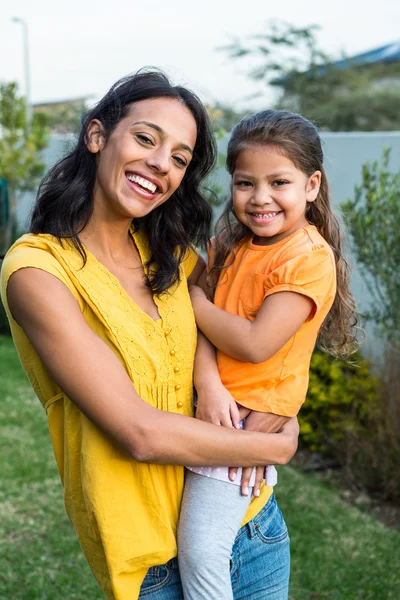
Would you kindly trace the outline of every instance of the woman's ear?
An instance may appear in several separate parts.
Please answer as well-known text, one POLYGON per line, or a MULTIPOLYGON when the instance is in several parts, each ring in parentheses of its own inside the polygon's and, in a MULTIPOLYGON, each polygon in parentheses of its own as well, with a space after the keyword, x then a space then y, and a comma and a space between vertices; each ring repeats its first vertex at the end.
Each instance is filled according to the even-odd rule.
POLYGON ((102 123, 99 120, 95 119, 90 122, 87 130, 86 143, 88 149, 91 153, 96 154, 104 148, 105 142, 105 138, 104 131, 102 123))
POLYGON ((307 183, 306 192, 306 198, 307 202, 311 202, 315 201, 318 195, 321 183, 321 171, 316 170, 310 177, 307 183))

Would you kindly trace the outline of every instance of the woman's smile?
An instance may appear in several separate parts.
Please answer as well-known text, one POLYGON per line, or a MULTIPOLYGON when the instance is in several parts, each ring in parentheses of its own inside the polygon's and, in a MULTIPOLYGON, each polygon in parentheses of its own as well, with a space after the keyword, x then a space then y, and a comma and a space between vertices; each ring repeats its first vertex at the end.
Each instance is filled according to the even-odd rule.
POLYGON ((163 193, 163 186, 159 182, 155 182, 154 179, 141 174, 131 172, 127 172, 126 175, 128 187, 145 198, 152 200, 155 198, 158 193, 163 193))
POLYGON ((197 129, 195 120, 188 108, 176 99, 162 97, 135 103, 126 117, 121 120, 107 139, 97 129, 99 125, 94 124, 95 140, 98 135, 98 144, 93 147, 98 153, 98 164, 94 200, 94 211, 100 210, 101 214, 114 214, 129 220, 143 217, 169 199, 178 188, 190 163, 197 136, 197 129))

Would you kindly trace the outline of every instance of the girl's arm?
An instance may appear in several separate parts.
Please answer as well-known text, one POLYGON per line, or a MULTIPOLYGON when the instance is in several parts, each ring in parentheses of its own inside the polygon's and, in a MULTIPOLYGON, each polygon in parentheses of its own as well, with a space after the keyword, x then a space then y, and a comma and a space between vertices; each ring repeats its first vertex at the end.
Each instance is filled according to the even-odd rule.
MULTIPOLYGON (((197 403, 196 418, 217 425, 239 428, 240 419, 238 407, 234 399, 222 383, 219 375, 216 357, 215 348, 202 333, 198 330, 198 339, 194 365, 194 385, 198 396, 197 403)), ((206 264, 203 258, 199 257, 196 265, 192 273, 188 279, 188 286, 198 285, 208 296, 209 290, 206 281, 206 264)))
POLYGON ((287 463, 296 451, 298 431, 297 419, 293 420, 278 434, 255 433, 220 427, 184 416, 155 409, 141 400, 120 361, 104 341, 95 334, 84 319, 77 301, 64 284, 52 275, 34 267, 17 270, 10 278, 7 291, 9 307, 14 318, 23 329, 49 372, 59 386, 87 417, 138 461, 154 463, 205 466, 238 464, 244 466, 287 463))
POLYGON ((241 361, 253 363, 261 363, 270 358, 283 347, 307 319, 315 305, 312 299, 307 296, 294 292, 287 291, 274 293, 265 299, 254 321, 229 313, 219 308, 209 301, 203 291, 197 285, 190 288, 190 293, 198 327, 212 343, 216 347, 226 354, 241 361))

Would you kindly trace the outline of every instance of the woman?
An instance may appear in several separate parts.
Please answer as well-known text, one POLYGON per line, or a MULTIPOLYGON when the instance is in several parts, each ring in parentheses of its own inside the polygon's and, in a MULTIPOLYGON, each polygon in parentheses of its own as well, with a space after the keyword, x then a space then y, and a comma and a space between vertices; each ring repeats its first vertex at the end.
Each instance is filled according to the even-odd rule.
MULTIPOLYGON (((202 337, 196 350, 196 328, 187 283, 201 284, 205 265, 192 246, 206 241, 211 212, 198 187, 214 164, 215 150, 206 112, 194 93, 172 84, 159 71, 141 71, 118 82, 85 117, 75 150, 48 173, 40 187, 31 222, 31 233, 21 237, 8 252, 2 268, 2 297, 22 364, 47 413, 56 460, 65 491, 65 506, 91 568, 107 599, 128 600, 144 596, 152 599, 183 598, 176 563, 176 530, 183 486, 183 466, 222 465, 257 466, 286 463, 297 447, 297 421, 290 422, 280 434, 263 434, 262 422, 257 424, 258 432, 235 431, 192 419, 192 379, 195 354, 194 379, 198 394, 228 394, 219 379, 213 350, 202 337)), ((249 569, 264 565, 239 580, 236 597, 259 598, 257 590, 287 586, 289 554, 286 527, 268 488, 251 505, 234 552, 249 569), (274 551, 260 540, 265 536, 279 540, 274 551), (258 545, 249 542, 261 531, 258 545)))

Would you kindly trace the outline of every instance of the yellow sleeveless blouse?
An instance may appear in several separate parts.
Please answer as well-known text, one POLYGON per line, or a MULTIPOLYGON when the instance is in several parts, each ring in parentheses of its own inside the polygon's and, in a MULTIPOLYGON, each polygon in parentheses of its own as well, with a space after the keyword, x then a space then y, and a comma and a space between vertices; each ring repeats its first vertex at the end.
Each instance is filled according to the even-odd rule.
MULTIPOLYGON (((4 260, 1 273, 1 288, 2 300, 8 315, 13 337, 20 359, 35 392, 46 411, 56 461, 63 485, 66 510, 75 529, 81 546, 95 577, 108 600, 133 600, 138 597, 142 581, 149 567, 165 563, 177 554, 176 532, 184 481, 184 468, 180 466, 138 463, 99 429, 72 403, 51 378, 23 331, 13 319, 7 305, 6 288, 10 276, 20 268, 29 267, 39 268, 54 275, 64 283, 79 302, 84 317, 88 324, 109 346, 119 359, 128 373, 139 396, 147 403, 159 409, 191 416, 193 363, 196 345, 196 326, 187 287, 187 279, 196 264, 198 256, 195 251, 187 252, 181 268, 181 281, 167 293, 154 298, 161 319, 155 322, 135 304, 115 277, 87 250, 87 264, 82 269, 82 258, 73 246, 66 242, 63 248, 54 236, 26 234, 12 246, 4 260)), ((245 522, 254 517, 269 497, 270 489, 266 487, 259 498, 252 501, 245 522)), ((140 231, 132 232, 143 263, 148 259, 149 251, 145 237, 140 231)))

